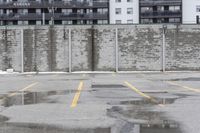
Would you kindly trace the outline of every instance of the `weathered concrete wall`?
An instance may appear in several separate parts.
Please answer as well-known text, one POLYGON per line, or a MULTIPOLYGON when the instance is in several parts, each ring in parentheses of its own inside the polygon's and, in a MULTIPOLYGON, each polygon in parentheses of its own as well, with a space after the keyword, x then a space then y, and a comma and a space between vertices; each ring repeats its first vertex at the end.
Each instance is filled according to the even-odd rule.
POLYGON ((200 26, 198 25, 183 25, 181 26, 168 26, 166 33, 166 70, 172 71, 191 70, 200 70, 200 26))
POLYGON ((54 66, 52 66, 52 71, 65 71, 65 72, 69 71, 69 55, 68 57, 69 53, 69 29, 60 27, 59 27, 52 29, 52 31, 50 35, 53 37, 49 37, 53 39, 51 40, 52 44, 52 54, 54 57, 54 58, 53 62, 54 66))
POLYGON ((117 65, 119 71, 161 71, 163 68, 163 60, 166 58, 166 62, 164 64, 167 71, 196 70, 200 70, 200 26, 196 25, 181 25, 177 26, 173 25, 168 25, 165 33, 163 37, 163 29, 162 25, 103 25, 99 26, 56 26, 52 27, 46 26, 2 27, 0 27, 0 70, 5 70, 12 67, 16 71, 21 71, 24 66, 24 72, 38 71, 42 72, 47 71, 61 71, 68 72, 69 70, 76 71, 116 71, 117 65), (163 40, 165 43, 165 58, 163 56, 163 40))
POLYGON ((71 36, 72 54, 72 71, 91 71, 92 69, 92 35, 92 31, 90 26, 86 26, 84 27, 79 27, 71 29, 71 36))
MULTIPOLYGON (((40 28, 34 27, 36 28, 24 29, 24 66, 25 72, 34 71, 42 71, 40 72, 47 71, 51 71, 52 66, 51 64, 53 61, 55 57, 51 55, 51 42, 50 44, 51 39, 49 39, 49 36, 50 32, 48 28, 49 27, 44 27, 40 28)), ((53 65, 55 65, 54 63, 53 65)))
POLYGON ((110 26, 95 26, 94 34, 95 38, 94 45, 94 63, 95 71, 115 71, 116 59, 116 42, 115 35, 116 37, 116 32, 115 28, 114 28, 110 26))
POLYGON ((146 26, 125 26, 118 28, 118 35, 119 55, 119 70, 124 71, 158 71, 162 69, 161 65, 162 43, 162 28, 163 27, 154 25, 150 26, 146 26))
POLYGON ((41 27, 38 27, 34 28, 24 29, 24 70, 25 72, 36 71, 68 71, 69 67, 68 62, 68 49, 69 43, 68 45, 69 40, 68 31, 70 30, 63 28, 41 27))
POLYGON ((30 28, 31 29, 26 29, 22 32, 24 32, 24 40, 23 38, 24 42, 24 71, 27 72, 36 71, 37 67, 36 60, 36 49, 35 34, 35 30, 30 28))
POLYGON ((51 62, 53 62, 54 58, 51 54, 51 44, 48 42, 52 40, 50 39, 49 38, 49 32, 50 32, 48 28, 42 28, 40 29, 34 29, 35 46, 36 48, 35 47, 36 52, 35 50, 36 58, 35 56, 36 64, 36 71, 40 71, 42 72, 47 71, 51 71, 51 62))
POLYGON ((19 29, 10 29, 2 28, 0 31, 0 70, 5 70, 11 68, 12 68, 16 71, 21 71, 21 30, 19 29))

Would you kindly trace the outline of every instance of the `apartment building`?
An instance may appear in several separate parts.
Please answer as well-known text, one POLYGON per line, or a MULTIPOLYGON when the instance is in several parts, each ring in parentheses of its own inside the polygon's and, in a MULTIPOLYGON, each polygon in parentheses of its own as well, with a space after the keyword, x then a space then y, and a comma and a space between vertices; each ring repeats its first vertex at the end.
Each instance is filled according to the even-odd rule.
MULTIPOLYGON (((161 23, 182 23, 182 0, 139 0, 139 11, 140 15, 139 20, 141 24, 161 23)), ((184 0, 186 1, 191 2, 190 0, 184 0)))
POLYGON ((110 0, 109 11, 110 9, 110 24, 138 24, 139 22, 139 1, 137 0, 110 0))
POLYGON ((200 22, 200 0, 183 0, 183 23, 186 24, 199 24, 200 22))
POLYGON ((65 0, 0 0, 0 25, 35 25, 56 24, 109 24, 109 2, 106 0, 69 0, 71 1, 65 0))
POLYGON ((110 9, 110 23, 113 24, 147 24, 166 23, 182 23, 182 0, 110 0, 109 11, 110 9))
POLYGON ((114 24, 145 24, 168 23, 175 23, 191 24, 200 23, 200 0, 0 0, 0 25, 46 25, 57 24, 55 25, 64 24, 114 24))

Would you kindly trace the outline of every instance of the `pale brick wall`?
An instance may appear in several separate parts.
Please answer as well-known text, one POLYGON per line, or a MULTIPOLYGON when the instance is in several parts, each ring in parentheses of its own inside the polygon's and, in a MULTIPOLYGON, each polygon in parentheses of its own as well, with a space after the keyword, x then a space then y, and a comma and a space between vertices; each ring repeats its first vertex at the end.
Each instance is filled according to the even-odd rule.
MULTIPOLYGON (((36 27, 32 26, 16 27, 0 27, 0 70, 5 70, 12 67, 16 71, 21 72, 21 44, 24 44, 24 72, 39 71, 43 72, 46 71, 60 71, 69 72, 69 42, 73 46, 71 47, 72 71, 115 71, 116 61, 116 28, 118 33, 118 47, 119 51, 118 55, 119 59, 119 71, 158 71, 162 70, 162 54, 163 32, 162 25, 103 25, 99 26, 57 26, 53 27, 43 26, 36 27), (21 36, 22 28, 24 34, 22 43, 21 36), (71 43, 69 40, 69 31, 71 31, 71 43)), ((166 70, 172 71, 191 70, 200 70, 200 27, 197 25, 181 25, 177 27, 173 25, 168 25, 166 32, 166 70)))

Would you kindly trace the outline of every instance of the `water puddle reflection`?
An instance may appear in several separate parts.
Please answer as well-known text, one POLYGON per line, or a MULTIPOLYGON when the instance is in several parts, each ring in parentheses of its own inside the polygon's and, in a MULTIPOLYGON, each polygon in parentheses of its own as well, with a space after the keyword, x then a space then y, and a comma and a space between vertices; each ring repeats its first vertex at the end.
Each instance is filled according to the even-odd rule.
POLYGON ((118 101, 112 101, 107 104, 111 105, 135 105, 139 106, 152 105, 163 105, 172 104, 179 98, 155 98, 155 101, 154 101, 147 99, 130 100, 118 101))
MULTIPOLYGON (((169 120, 167 116, 165 116, 164 112, 154 111, 148 110, 148 106, 149 107, 156 104, 151 101, 152 100, 144 99, 140 100, 120 101, 121 102, 110 103, 110 105, 113 105, 112 108, 107 110, 107 115, 113 118, 117 119, 121 121, 124 121, 125 124, 119 129, 121 133, 182 133, 179 125, 176 121, 172 120, 169 120), (126 105, 127 106, 122 106, 122 105, 126 105)), ((170 104, 174 103, 177 98, 155 98, 158 102, 158 104, 164 104, 162 105, 170 104)))
POLYGON ((11 92, 11 93, 6 95, 4 94, 5 95, 0 95, 1 106, 7 107, 15 105, 26 105, 30 104, 45 103, 52 103, 56 102, 48 98, 50 96, 63 95, 72 94, 70 93, 74 93, 77 91, 75 90, 58 90, 58 91, 36 92, 27 92, 29 91, 23 92, 11 92))

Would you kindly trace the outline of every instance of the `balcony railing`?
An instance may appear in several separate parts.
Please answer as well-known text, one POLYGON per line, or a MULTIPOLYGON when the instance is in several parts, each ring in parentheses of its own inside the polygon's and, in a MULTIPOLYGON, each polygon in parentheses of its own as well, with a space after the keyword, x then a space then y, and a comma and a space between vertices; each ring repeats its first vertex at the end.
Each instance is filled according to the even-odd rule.
POLYGON ((181 17, 182 15, 181 11, 155 11, 157 12, 153 11, 149 11, 151 12, 148 11, 146 12, 141 12, 141 18, 152 18, 167 17, 181 17))
POLYGON ((182 5, 182 0, 140 0, 140 6, 147 6, 162 5, 182 5))
MULTIPOLYGON (((103 13, 105 14, 99 13, 71 13, 67 14, 61 13, 55 13, 54 15, 50 13, 46 13, 45 16, 45 20, 50 20, 52 16, 53 17, 54 17, 54 20, 88 20, 88 19, 92 20, 96 19, 107 20, 108 18, 108 13, 103 13)), ((43 19, 43 15, 41 14, 32 13, 24 14, 16 14, 10 13, 12 14, 0 14, 0 20, 18 20, 22 21, 35 20, 41 20, 43 19)))
POLYGON ((93 8, 91 7, 100 8, 105 8, 109 6, 109 3, 104 1, 90 2, 85 2, 69 1, 56 1, 53 3, 48 2, 44 1, 40 2, 34 1, 29 1, 25 2, 0 2, 0 8, 4 9, 9 8, 47 8, 53 6, 59 8, 93 8))

